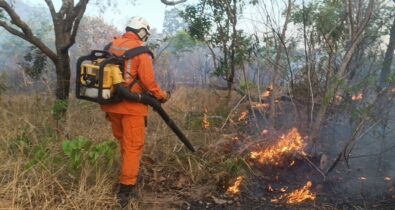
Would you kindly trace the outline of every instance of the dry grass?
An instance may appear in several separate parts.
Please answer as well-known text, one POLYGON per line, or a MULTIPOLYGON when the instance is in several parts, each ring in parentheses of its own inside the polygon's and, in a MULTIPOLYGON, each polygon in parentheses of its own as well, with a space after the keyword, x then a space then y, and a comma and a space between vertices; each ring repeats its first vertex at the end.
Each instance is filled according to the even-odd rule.
MULTIPOLYGON (((76 170, 70 167, 70 160, 62 150, 62 142, 69 139, 74 139, 79 136, 83 136, 94 144, 113 139, 109 123, 105 119, 97 104, 71 99, 66 123, 56 122, 51 118, 51 108, 54 102, 50 97, 35 95, 22 95, 12 96, 2 95, 0 101, 0 162, 0 208, 19 209, 112 209, 116 208, 114 185, 117 181, 118 169, 118 153, 113 157, 113 161, 94 165, 87 161, 82 162, 82 167, 76 170)), ((215 184, 217 175, 226 165, 221 168, 221 164, 226 158, 218 153, 216 144, 223 134, 218 128, 202 129, 201 122, 204 109, 207 108, 209 115, 220 115, 211 119, 214 125, 219 124, 225 119, 228 112, 240 97, 232 93, 230 97, 226 97, 227 93, 203 89, 180 88, 173 94, 172 98, 164 107, 186 134, 198 150, 195 154, 189 153, 156 114, 152 113, 149 119, 148 133, 140 179, 140 195, 145 199, 139 198, 131 204, 130 209, 172 209, 183 203, 179 196, 169 193, 169 189, 175 189, 178 193, 184 189, 194 189, 194 195, 210 183, 215 184)))

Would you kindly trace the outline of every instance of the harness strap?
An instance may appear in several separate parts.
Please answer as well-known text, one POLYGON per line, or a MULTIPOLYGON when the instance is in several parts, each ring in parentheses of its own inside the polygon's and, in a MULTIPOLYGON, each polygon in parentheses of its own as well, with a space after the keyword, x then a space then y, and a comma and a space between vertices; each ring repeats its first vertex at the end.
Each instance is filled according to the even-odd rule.
POLYGON ((152 58, 154 58, 154 56, 152 52, 148 47, 144 46, 138 46, 140 47, 133 48, 125 51, 125 52, 121 57, 124 59, 129 59, 141 54, 147 53, 151 55, 152 58))

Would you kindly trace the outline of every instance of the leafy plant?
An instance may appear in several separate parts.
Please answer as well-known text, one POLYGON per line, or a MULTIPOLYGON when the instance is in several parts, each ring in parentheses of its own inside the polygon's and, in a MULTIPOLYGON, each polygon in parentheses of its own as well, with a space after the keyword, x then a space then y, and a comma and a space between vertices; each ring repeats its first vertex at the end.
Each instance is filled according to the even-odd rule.
POLYGON ((111 165, 114 159, 115 150, 117 147, 116 143, 112 141, 106 141, 93 145, 92 141, 89 140, 83 137, 77 137, 70 140, 64 141, 62 145, 63 151, 68 158, 69 158, 70 164, 73 169, 78 169, 86 162, 87 162, 96 166, 102 160, 107 164, 111 165))
POLYGON ((6 85, 5 78, 4 80, 5 75, 4 77, 5 74, 1 74, 0 77, 0 95, 2 95, 8 88, 6 85))
POLYGON ((71 166, 73 169, 77 169, 81 167, 83 160, 87 158, 87 153, 91 145, 90 141, 82 137, 77 137, 77 138, 63 142, 62 147, 64 152, 66 156, 70 158, 70 162, 71 166))
POLYGON ((44 144, 40 144, 33 147, 30 157, 30 159, 27 163, 26 167, 28 168, 26 169, 30 169, 37 164, 46 162, 49 158, 50 157, 49 150, 46 143, 42 143, 44 144))
POLYGON ((225 172, 233 177, 234 177, 245 174, 249 171, 249 167, 244 158, 237 156, 233 157, 231 157, 227 159, 222 163, 221 167, 225 172))
POLYGON ((111 165, 113 161, 114 154, 117 147, 116 143, 113 141, 105 141, 93 146, 90 150, 89 155, 89 159, 95 166, 99 162, 101 158, 103 158, 111 165))
POLYGON ((56 100, 54 105, 52 109, 52 114, 55 120, 59 120, 63 118, 67 110, 68 106, 68 101, 66 100, 56 100))

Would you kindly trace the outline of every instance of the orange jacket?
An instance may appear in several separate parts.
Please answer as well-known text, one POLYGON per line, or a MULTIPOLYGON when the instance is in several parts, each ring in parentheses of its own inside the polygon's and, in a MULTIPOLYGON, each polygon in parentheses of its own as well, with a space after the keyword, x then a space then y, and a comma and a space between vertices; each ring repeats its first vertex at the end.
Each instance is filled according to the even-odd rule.
MULTIPOLYGON (((159 100, 166 98, 166 93, 160 89, 159 85, 156 83, 154 73, 152 58, 149 54, 145 53, 135 57, 131 59, 126 60, 124 66, 124 72, 125 86, 127 86, 133 82, 136 77, 139 79, 139 82, 132 86, 131 92, 136 93, 142 93, 143 91, 141 85, 150 92, 153 96, 159 100)), ((120 103, 101 105, 102 110, 105 112, 121 114, 140 116, 147 116, 148 112, 148 105, 126 101, 118 102, 120 103)), ((131 32, 126 32, 123 36, 115 39, 112 43, 110 48, 110 52, 118 56, 123 55, 126 50, 140 46, 144 44, 137 35, 131 32)))

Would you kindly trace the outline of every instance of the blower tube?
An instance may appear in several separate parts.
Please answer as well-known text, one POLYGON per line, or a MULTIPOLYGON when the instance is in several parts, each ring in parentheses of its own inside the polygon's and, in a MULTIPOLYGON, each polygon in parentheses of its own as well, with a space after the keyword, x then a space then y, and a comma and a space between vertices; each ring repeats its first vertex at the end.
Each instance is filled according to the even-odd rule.
POLYGON ((122 85, 116 85, 117 93, 121 95, 121 97, 129 101, 142 103, 145 104, 150 105, 160 116, 182 142, 190 151, 195 152, 195 150, 192 145, 186 137, 169 116, 161 106, 161 103, 155 98, 154 97, 147 94, 141 94, 131 93, 128 88, 122 85))

